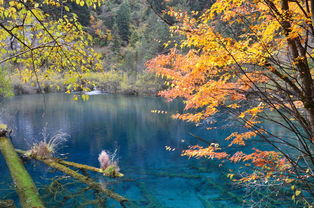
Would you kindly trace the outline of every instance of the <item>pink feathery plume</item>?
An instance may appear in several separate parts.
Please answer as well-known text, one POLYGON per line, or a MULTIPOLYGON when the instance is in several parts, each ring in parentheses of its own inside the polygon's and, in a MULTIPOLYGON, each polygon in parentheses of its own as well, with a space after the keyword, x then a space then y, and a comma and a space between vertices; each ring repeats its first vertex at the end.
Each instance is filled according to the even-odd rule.
POLYGON ((108 153, 104 150, 99 154, 98 160, 100 164, 100 168, 103 169, 105 169, 110 165, 111 161, 111 160, 108 153))

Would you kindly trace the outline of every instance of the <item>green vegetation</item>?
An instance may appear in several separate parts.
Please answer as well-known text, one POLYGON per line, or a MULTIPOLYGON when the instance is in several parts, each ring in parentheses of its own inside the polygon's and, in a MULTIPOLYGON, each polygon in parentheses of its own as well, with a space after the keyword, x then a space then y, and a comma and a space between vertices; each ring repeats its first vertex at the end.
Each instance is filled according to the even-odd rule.
POLYGON ((3 96, 9 96, 13 95, 13 92, 11 82, 8 77, 7 71, 4 69, 0 67, 0 97, 3 96))
POLYGON ((91 90, 95 87, 109 93, 140 94, 155 94, 159 90, 163 88, 164 80, 151 75, 146 72, 146 62, 157 55, 170 52, 164 46, 172 41, 180 41, 180 36, 172 36, 169 31, 169 25, 174 24, 174 18, 164 13, 170 6, 176 9, 201 11, 209 7, 211 3, 203 0, 197 0, 192 2, 152 0, 143 1, 129 0, 116 0, 110 1, 94 0, 83 3, 71 1, 60 4, 49 3, 45 2, 37 5, 31 0, 28 5, 13 1, 8 5, 3 4, 3 8, 14 11, 16 7, 23 9, 15 14, 9 14, 3 17, 5 24, 1 25, 3 32, 2 43, 4 47, 0 55, 1 65, 6 67, 5 72, 0 70, 0 96, 12 95, 14 90, 14 94, 26 94, 37 93, 41 91, 48 92, 60 91, 65 92, 85 90, 91 90), (28 17, 27 22, 32 23, 34 27, 24 27, 23 14, 33 7, 36 12, 28 17), (28 36, 33 30, 39 35, 32 37, 38 40, 38 43, 28 36), (16 30, 9 32, 11 27, 23 27, 24 31, 16 30), (61 32, 66 28, 66 21, 70 29, 65 33, 61 32), (17 22, 10 22, 7 18, 13 18, 17 22), (51 25, 59 25, 55 27, 44 26, 44 24, 51 25), (9 38, 13 39, 10 43, 5 40, 9 38), (8 54, 13 54, 12 58, 8 58, 8 54), (42 38, 44 34, 48 38, 42 38), (38 18, 43 20, 38 22, 38 18), (5 77, 10 77, 11 81, 5 77))
MULTIPOLYGON (((136 73, 119 71, 115 70, 112 70, 107 72, 91 72, 82 74, 82 79, 86 82, 91 83, 86 86, 91 90, 94 89, 101 90, 108 93, 133 94, 131 95, 152 95, 156 94, 158 90, 162 89, 162 81, 153 74, 145 72, 136 73)), ((38 76, 38 79, 42 89, 47 93, 50 92, 64 92, 68 90, 74 90, 70 82, 66 81, 70 78, 67 76, 63 77, 56 72, 47 79, 46 77, 38 76)), ((38 92, 37 83, 37 79, 34 78, 25 83, 18 74, 12 74, 11 76, 15 94, 32 94, 38 92)), ((79 79, 74 80, 79 82, 79 79)))
POLYGON ((38 191, 31 177, 25 168, 22 161, 19 157, 15 151, 10 139, 6 137, 0 137, 0 148, 1 152, 5 159, 8 167, 9 167, 10 173, 15 184, 16 185, 16 189, 20 199, 20 202, 23 208, 28 208, 33 207, 42 208, 44 207, 43 203, 40 198, 38 191))

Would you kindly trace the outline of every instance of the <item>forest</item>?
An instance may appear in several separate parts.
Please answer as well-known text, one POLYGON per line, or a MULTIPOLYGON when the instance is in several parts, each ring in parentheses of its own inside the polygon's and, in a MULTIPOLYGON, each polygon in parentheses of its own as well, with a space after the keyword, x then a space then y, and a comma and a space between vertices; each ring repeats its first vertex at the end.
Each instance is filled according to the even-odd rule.
POLYGON ((263 208, 314 207, 314 17, 314 0, 79 0, 0 0, 0 171, 0 207, 7 208, 69 207, 180 208, 223 208, 258 207, 263 208))

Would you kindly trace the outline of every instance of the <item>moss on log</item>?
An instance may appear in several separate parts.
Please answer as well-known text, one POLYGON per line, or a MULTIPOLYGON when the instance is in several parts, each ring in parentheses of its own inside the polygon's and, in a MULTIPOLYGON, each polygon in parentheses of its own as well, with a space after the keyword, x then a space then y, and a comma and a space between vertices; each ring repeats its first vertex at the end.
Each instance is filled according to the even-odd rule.
POLYGON ((19 197, 22 207, 27 208, 43 208, 44 205, 40 198, 38 191, 31 177, 25 168, 21 160, 17 154, 9 138, 5 137, 0 137, 0 149, 5 159, 10 171, 11 176, 15 184, 17 193, 18 193, 19 197))
MULTIPOLYGON (((125 205, 128 200, 124 197, 110 190, 105 188, 100 184, 96 182, 95 182, 90 178, 79 173, 59 163, 58 160, 52 159, 44 159, 35 156, 31 157, 42 162, 49 166, 62 172, 74 178, 87 185, 93 189, 100 192, 104 193, 107 196, 117 201, 121 204, 122 207, 125 207, 125 205)), ((20 150, 17 151, 25 155, 26 151, 20 150)))
POLYGON ((65 165, 87 170, 101 173, 106 176, 113 177, 120 177, 124 176, 123 174, 117 171, 115 171, 115 166, 114 168, 110 168, 110 165, 108 168, 104 169, 102 169, 86 165, 73 162, 67 161, 60 159, 56 159, 58 162, 65 165))

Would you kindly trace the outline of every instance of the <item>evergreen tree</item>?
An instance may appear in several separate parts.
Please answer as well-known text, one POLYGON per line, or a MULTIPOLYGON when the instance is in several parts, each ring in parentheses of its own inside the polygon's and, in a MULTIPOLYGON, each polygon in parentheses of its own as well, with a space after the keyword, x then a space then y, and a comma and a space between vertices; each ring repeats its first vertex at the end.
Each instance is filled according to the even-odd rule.
POLYGON ((120 5, 120 6, 117 12, 116 21, 118 28, 118 33, 121 39, 127 43, 128 43, 130 35, 130 29, 129 25, 130 19, 130 14, 129 3, 126 1, 120 5))

